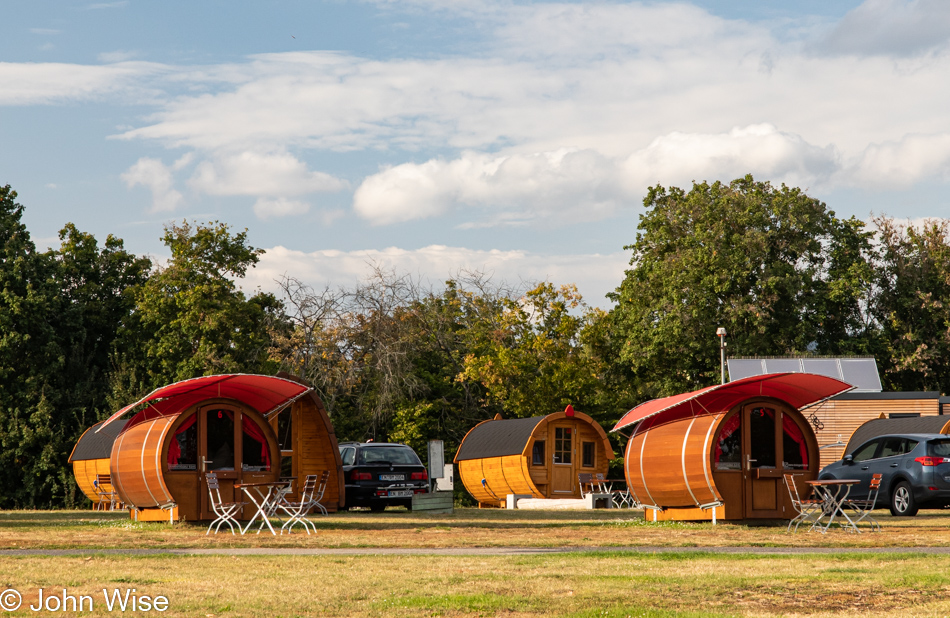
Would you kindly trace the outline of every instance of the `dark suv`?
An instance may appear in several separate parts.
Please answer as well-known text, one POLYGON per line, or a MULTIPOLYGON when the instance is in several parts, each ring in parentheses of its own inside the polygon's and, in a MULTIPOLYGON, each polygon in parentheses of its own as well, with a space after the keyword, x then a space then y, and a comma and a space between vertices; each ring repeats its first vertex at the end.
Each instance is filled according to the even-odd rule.
POLYGON ((345 480, 346 502, 347 506, 365 506, 374 511, 381 511, 390 505, 401 505, 411 510, 413 493, 426 493, 428 489, 428 477, 426 469, 414 451, 408 445, 389 443, 361 443, 351 442, 339 444, 345 480))
POLYGON ((818 479, 858 479, 860 483, 852 487, 849 498, 863 499, 867 497, 871 475, 879 473, 883 475, 877 501, 878 508, 889 504, 891 513, 896 516, 915 516, 920 508, 940 508, 950 505, 950 436, 941 434, 890 434, 876 437, 863 443, 840 460, 822 469, 818 479))

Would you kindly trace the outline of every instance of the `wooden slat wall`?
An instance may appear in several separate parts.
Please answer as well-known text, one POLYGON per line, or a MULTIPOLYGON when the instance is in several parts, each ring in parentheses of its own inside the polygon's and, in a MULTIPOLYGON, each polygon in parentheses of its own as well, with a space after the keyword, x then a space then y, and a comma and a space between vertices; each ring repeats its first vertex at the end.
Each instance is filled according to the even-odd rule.
POLYGON ((711 502, 719 498, 710 491, 704 471, 704 460, 708 460, 710 443, 706 444, 705 438, 710 425, 719 420, 720 415, 688 418, 655 427, 642 434, 635 435, 629 444, 625 461, 625 472, 629 487, 641 502, 663 507, 688 507, 711 502), (641 449, 646 441, 641 466, 641 449))
MULTIPOLYGON (((855 430, 865 422, 895 413, 917 413, 923 416, 936 415, 940 413, 939 398, 926 399, 829 400, 813 408, 806 409, 803 413, 809 421, 814 413, 823 426, 821 430, 814 428, 820 447, 841 441, 846 444, 855 430)), ((820 450, 820 467, 826 466, 840 459, 844 454, 844 446, 824 448, 820 450)))
POLYGON ((292 421, 292 430, 294 434, 294 470, 300 487, 307 475, 314 474, 319 475, 325 470, 329 471, 330 475, 322 503, 330 511, 335 511, 345 506, 345 497, 341 490, 343 486, 342 467, 336 436, 318 399, 312 396, 305 396, 293 404, 290 413, 294 415, 292 421))
POLYGON ((176 420, 178 416, 170 416, 156 418, 140 423, 120 434, 113 447, 110 465, 113 483, 122 501, 128 505, 140 508, 159 507, 174 501, 165 483, 160 464, 156 470, 156 455, 162 454, 164 430, 176 420))
POLYGON ((84 460, 72 462, 73 470, 76 481, 79 488, 94 504, 98 503, 98 496, 95 490, 94 483, 97 474, 110 474, 110 461, 107 457, 102 459, 84 460))

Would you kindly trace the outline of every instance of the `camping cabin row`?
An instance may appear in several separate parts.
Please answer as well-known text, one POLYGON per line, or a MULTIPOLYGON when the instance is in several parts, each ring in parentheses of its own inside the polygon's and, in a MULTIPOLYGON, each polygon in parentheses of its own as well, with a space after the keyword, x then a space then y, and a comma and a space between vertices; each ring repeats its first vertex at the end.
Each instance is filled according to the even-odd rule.
MULTIPOLYGON (((319 398, 308 386, 286 374, 278 377, 239 374, 206 376, 161 387, 84 433, 70 458, 79 486, 90 499, 96 500, 92 479, 98 474, 109 474, 118 498, 132 509, 133 517, 140 520, 194 520, 213 519, 203 473, 216 472, 224 501, 243 501, 236 484, 277 481, 281 477, 294 477, 298 489, 307 475, 331 471, 323 502, 328 509, 334 511, 345 506, 344 484, 337 440, 327 414, 319 398), (120 418, 133 410, 139 410, 127 421, 120 418)), ((253 504, 242 513, 248 519, 253 513, 253 504)))

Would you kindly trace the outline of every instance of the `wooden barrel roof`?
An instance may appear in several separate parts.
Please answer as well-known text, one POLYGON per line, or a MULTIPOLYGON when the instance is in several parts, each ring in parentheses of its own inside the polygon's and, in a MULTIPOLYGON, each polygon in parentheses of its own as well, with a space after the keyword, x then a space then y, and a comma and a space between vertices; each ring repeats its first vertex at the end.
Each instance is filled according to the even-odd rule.
POLYGON ((944 428, 950 423, 950 416, 938 415, 934 416, 928 416, 897 418, 884 418, 870 420, 859 426, 852 435, 844 452, 848 453, 870 439, 883 435, 895 433, 943 433, 944 428))
POLYGON ((125 423, 111 423, 97 433, 104 420, 92 426, 84 432, 75 446, 67 462, 101 459, 110 459, 112 447, 117 437, 124 427, 125 423))
POLYGON ((507 456, 512 455, 521 455, 534 430, 546 416, 538 416, 521 419, 506 419, 485 421, 475 426, 464 438, 455 458, 455 462, 467 460, 507 456))

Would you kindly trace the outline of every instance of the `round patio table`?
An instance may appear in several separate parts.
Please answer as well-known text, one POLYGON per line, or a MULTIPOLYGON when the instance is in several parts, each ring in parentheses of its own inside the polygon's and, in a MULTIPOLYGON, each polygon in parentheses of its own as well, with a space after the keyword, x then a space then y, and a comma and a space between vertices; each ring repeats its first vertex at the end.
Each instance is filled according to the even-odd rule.
POLYGON ((838 524, 849 531, 861 533, 856 525, 842 508, 853 486, 861 482, 856 479, 833 479, 829 480, 817 480, 805 481, 807 485, 812 486, 822 499, 822 513, 811 529, 817 528, 823 533, 827 532, 839 514, 845 521, 838 520, 838 524), (822 520, 827 518, 827 522, 822 526, 822 520))

